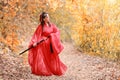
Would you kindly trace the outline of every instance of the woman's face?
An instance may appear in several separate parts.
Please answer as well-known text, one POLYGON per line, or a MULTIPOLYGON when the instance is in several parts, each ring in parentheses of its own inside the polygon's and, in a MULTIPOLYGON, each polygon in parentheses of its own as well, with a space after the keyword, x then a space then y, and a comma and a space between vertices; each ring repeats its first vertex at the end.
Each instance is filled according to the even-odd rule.
POLYGON ((45 22, 49 22, 49 15, 47 14, 45 14, 46 16, 44 19, 45 22))

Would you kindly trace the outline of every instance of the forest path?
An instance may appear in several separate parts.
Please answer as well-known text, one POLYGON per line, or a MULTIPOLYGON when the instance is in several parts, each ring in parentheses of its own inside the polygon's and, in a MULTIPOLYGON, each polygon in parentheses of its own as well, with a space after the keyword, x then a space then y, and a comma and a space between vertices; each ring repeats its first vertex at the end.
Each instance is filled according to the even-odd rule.
POLYGON ((64 49, 59 55, 62 62, 67 65, 68 68, 65 74, 66 75, 58 76, 54 76, 56 75, 50 76, 38 76, 31 74, 31 72, 30 68, 28 64, 23 64, 22 62, 22 58, 16 55, 6 54, 0 54, 0 80, 120 80, 120 67, 115 62, 106 60, 107 59, 99 58, 101 57, 92 56, 82 53, 76 50, 72 44, 67 42, 65 42, 63 43, 65 48, 64 49))

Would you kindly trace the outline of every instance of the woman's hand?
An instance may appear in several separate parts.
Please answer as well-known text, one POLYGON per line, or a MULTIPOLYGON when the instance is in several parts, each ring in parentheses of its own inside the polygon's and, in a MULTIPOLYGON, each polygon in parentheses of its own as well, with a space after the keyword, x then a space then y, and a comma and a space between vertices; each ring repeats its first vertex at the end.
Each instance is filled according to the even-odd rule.
POLYGON ((35 43, 34 42, 33 47, 37 46, 37 43, 35 43))
POLYGON ((46 38, 48 37, 43 37, 44 40, 48 39, 46 38))
POLYGON ((51 37, 54 33, 51 33, 49 36, 51 37))

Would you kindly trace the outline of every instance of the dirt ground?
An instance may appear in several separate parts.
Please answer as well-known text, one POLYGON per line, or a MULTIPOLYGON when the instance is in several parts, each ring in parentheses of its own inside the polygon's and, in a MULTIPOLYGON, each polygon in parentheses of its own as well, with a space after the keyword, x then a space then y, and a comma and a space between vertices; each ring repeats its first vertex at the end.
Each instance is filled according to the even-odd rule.
POLYGON ((119 65, 115 62, 104 59, 99 57, 93 56, 88 55, 80 52, 76 50, 72 44, 67 42, 62 43, 64 44, 65 49, 61 52, 59 56, 60 56, 61 61, 66 64, 68 68, 65 74, 66 75, 58 76, 54 76, 56 75, 50 76, 38 76, 31 74, 30 68, 28 64, 23 64, 23 59, 17 55, 10 54, 6 54, 0 53, 0 80, 120 80, 120 69, 119 65))

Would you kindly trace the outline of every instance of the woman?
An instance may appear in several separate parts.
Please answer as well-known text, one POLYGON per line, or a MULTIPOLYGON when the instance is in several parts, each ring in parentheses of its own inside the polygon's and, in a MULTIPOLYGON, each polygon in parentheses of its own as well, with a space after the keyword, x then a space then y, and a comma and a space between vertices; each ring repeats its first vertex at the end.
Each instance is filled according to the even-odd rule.
POLYGON ((28 60, 31 67, 32 73, 38 75, 48 76, 53 75, 63 75, 65 72, 67 68, 66 65, 61 62, 58 55, 59 55, 59 54, 63 49, 64 48, 60 41, 60 33, 58 29, 54 24, 50 23, 49 18, 49 17, 48 13, 44 12, 40 15, 40 23, 41 23, 37 28, 30 42, 29 47, 33 45, 35 47, 33 48, 29 51, 28 60), (36 44, 41 40, 44 39, 44 41, 38 45, 36 44))

